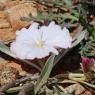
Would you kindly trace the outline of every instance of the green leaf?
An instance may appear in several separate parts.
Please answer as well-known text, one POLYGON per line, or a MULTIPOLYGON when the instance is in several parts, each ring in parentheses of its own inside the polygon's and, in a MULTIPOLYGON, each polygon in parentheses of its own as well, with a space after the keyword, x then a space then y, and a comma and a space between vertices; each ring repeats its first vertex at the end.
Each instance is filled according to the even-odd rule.
POLYGON ((63 20, 63 21, 67 19, 73 20, 74 21, 78 21, 78 18, 77 17, 72 15, 68 13, 63 13, 65 14, 59 14, 62 16, 63 20))
POLYGON ((2 42, 0 42, 0 51, 14 58, 16 58, 16 55, 11 52, 8 46, 7 46, 2 42))
POLYGON ((95 28, 93 28, 92 32, 92 36, 94 40, 95 38, 95 28))
POLYGON ((65 2, 67 6, 71 6, 72 4, 72 0, 64 0, 64 2, 65 2))
POLYGON ((38 80, 37 81, 36 85, 35 86, 35 94, 37 94, 37 92, 41 89, 42 85, 46 82, 49 77, 50 74, 53 67, 53 63, 54 61, 55 55, 51 55, 53 56, 50 56, 48 60, 46 61, 45 65, 42 70, 41 74, 38 80))
POLYGON ((20 87, 14 87, 7 90, 6 93, 15 93, 20 91, 23 87, 22 86, 20 87))
POLYGON ((78 33, 75 38, 76 38, 74 42, 72 43, 72 47, 76 46, 78 44, 84 39, 85 35, 87 32, 85 29, 84 31, 78 32, 78 33))

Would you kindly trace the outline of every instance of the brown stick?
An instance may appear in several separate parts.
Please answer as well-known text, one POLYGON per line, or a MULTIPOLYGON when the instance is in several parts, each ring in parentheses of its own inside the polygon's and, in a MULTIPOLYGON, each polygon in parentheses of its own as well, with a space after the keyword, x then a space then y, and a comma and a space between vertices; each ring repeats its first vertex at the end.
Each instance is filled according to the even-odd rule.
POLYGON ((37 75, 30 75, 28 76, 14 81, 9 82, 9 83, 4 85, 0 87, 0 92, 5 92, 10 88, 17 86, 21 83, 27 81, 29 81, 37 79, 39 76, 37 75))

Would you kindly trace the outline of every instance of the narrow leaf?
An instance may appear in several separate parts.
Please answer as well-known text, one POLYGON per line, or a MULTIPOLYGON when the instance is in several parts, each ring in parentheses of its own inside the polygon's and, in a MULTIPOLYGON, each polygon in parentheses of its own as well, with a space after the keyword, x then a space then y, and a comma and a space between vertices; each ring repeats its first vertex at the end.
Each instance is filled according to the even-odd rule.
POLYGON ((85 35, 87 32, 85 29, 84 31, 80 32, 79 33, 76 38, 76 40, 72 43, 72 47, 76 46, 78 44, 84 39, 85 35))
POLYGON ((8 47, 2 42, 0 42, 0 51, 14 58, 16 58, 16 55, 12 53, 8 47))
POLYGON ((42 85, 46 82, 49 77, 50 74, 53 67, 53 63, 54 61, 55 55, 51 55, 53 56, 50 56, 48 60, 46 61, 45 65, 42 70, 41 74, 38 80, 37 81, 36 85, 35 86, 35 94, 37 94, 37 92, 41 89, 42 85))

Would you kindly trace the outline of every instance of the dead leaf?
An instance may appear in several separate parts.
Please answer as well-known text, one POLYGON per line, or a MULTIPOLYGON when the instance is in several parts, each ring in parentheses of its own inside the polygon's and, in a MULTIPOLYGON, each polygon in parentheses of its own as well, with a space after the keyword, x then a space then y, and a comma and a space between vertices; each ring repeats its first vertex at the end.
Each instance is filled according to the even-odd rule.
POLYGON ((8 62, 4 63, 0 63, 0 85, 3 85, 9 82, 18 78, 19 77, 19 73, 17 69, 8 65, 8 62))
POLYGON ((8 28, 6 29, 0 29, 0 40, 6 41, 15 39, 15 31, 14 33, 12 28, 8 28))
POLYGON ((0 19, 0 29, 8 28, 11 27, 9 22, 5 19, 0 19))
POLYGON ((7 15, 4 11, 0 11, 0 19, 4 19, 8 16, 7 15))
POLYGON ((17 70, 14 68, 10 67, 8 68, 4 68, 2 72, 0 74, 0 84, 3 85, 10 82, 11 81, 16 80, 19 75, 17 70))
POLYGON ((9 14, 8 15, 8 18, 10 22, 13 29, 16 30, 20 29, 21 28, 26 26, 32 22, 30 21, 31 22, 23 21, 20 19, 23 17, 28 17, 30 13, 31 14, 33 15, 31 16, 37 16, 37 12, 36 8, 32 7, 35 6, 31 3, 26 3, 22 4, 19 4, 10 8, 6 10, 5 9, 5 13, 9 14))
POLYGON ((0 11, 4 10, 5 6, 5 4, 1 2, 0 3, 0 11))

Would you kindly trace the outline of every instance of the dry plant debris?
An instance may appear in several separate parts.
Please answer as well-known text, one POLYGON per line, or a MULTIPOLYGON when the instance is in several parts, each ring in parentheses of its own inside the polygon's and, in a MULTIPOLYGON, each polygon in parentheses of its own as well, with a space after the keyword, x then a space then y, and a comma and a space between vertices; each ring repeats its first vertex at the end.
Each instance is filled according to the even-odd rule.
MULTIPOLYGON (((63 0, 63 5, 59 3, 59 5, 55 7, 58 3, 54 2, 55 0, 4 0, 0 0, 0 41, 7 42, 11 42, 15 39, 16 35, 15 33, 18 29, 19 30, 24 27, 29 27, 33 20, 39 22, 39 18, 42 20, 40 20, 40 24, 44 24, 48 25, 49 23, 49 21, 54 20, 55 21, 59 24, 61 23, 57 22, 58 21, 67 22, 66 25, 64 22, 63 26, 70 28, 71 32, 71 36, 74 38, 77 33, 81 31, 80 27, 84 28, 84 29, 90 26, 95 26, 95 16, 88 14, 91 16, 87 18, 89 22, 85 22, 85 27, 81 27, 84 26, 81 24, 80 26, 80 18, 76 15, 78 15, 76 11, 77 9, 76 5, 79 3, 79 0, 72 0, 72 4, 69 3, 67 7, 66 4, 67 2, 71 0, 63 0), (38 19, 36 18, 38 14, 37 15, 38 10, 40 14, 41 12, 38 19), (47 17, 47 18, 41 17, 40 16, 43 15, 47 17), (54 13, 53 14, 51 13, 48 15, 50 11, 54 13), (63 16, 62 18, 62 14, 65 14, 64 18, 63 16), (29 18, 29 17, 33 16, 35 18, 29 18), (74 8, 71 7, 75 7, 75 10, 73 11, 74 8), (66 19, 66 17, 68 18, 70 19, 66 19), (49 20, 48 22, 47 20, 48 18, 49 20), (59 18, 60 16, 61 18, 61 19, 59 18), (42 1, 44 2, 39 2, 42 1), (74 6, 71 5, 73 4, 74 6), (75 16, 72 15, 74 14, 75 16), (44 20, 42 19, 44 18, 44 20), (65 17, 65 21, 64 19, 65 17), (58 14, 60 15, 57 15, 58 14), (68 23, 69 22, 71 23, 68 23)), ((35 72, 35 69, 34 71, 30 68, 27 66, 23 67, 25 68, 24 70, 21 65, 16 61, 13 60, 9 61, 10 60, 3 61, 2 62, 0 58, 0 95, 7 90, 12 91, 10 90, 11 86, 14 90, 16 86, 20 87, 23 86, 23 88, 24 89, 20 89, 20 91, 19 95, 27 95, 27 91, 30 90, 28 91, 32 90, 27 88, 33 88, 33 85, 29 83, 31 83, 33 75, 32 75, 28 73, 35 72), (4 85, 5 89, 1 90, 4 85), (26 84, 24 85, 23 85, 23 81, 26 84), (32 76, 27 76, 27 75, 31 75, 32 76), (24 79, 22 78, 20 77, 24 77, 24 79), (28 70, 25 70, 26 68, 28 70), (17 79, 20 78, 22 79, 17 79)), ((68 85, 69 83, 65 86, 57 89, 55 90, 60 90, 60 91, 63 90, 63 92, 74 93, 74 95, 94 95, 95 93, 93 89, 91 88, 95 88, 95 78, 85 81, 90 84, 86 84, 86 86, 82 85, 81 86, 81 82, 72 83, 71 85, 68 85)), ((80 0, 81 2, 81 4, 83 4, 87 1, 86 4, 91 7, 91 0, 87 0, 82 1, 80 0)), ((44 83, 41 89, 43 93, 46 87, 46 86, 44 87, 45 84, 44 83)), ((84 40, 85 40, 83 44, 85 44, 88 39, 89 41, 88 37, 85 37, 84 40)), ((48 81, 53 85, 55 84, 53 83, 52 82, 52 78, 48 81)), ((35 78, 34 78, 33 82, 35 85, 35 79, 37 80, 38 76, 35 78)), ((85 20, 86 16, 86 12, 83 16, 85 20)), ((95 65, 93 65, 93 73, 95 73, 94 67, 95 65)), ((95 30, 94 28, 93 34, 95 37, 95 30)), ((94 48, 93 49, 94 50, 95 50, 95 44, 92 44, 94 48)), ((84 56, 84 50, 82 53, 82 56, 84 56)), ((92 47, 91 49, 90 47, 90 51, 92 51, 92 47)), ((93 4, 94 7, 95 3, 95 1, 93 4)), ((56 0, 57 1, 62 1, 60 0, 56 0)), ((73 95, 71 94, 66 94, 69 95, 73 95)), ((59 92, 59 91, 57 92, 61 95, 59 92)), ((49 91, 51 89, 50 87, 49 91)), ((56 94, 57 93, 53 94, 56 95, 56 94)), ((20 62, 22 63, 21 60, 20 62)), ((57 69, 56 71, 58 72, 57 69)), ((52 95, 51 92, 50 94, 52 95)), ((8 43, 7 45, 9 45, 8 43)), ((68 60, 70 60, 69 58, 68 60)), ((95 0, 92 0, 93 1, 95 0)), ((87 47, 88 49, 88 46, 87 47)), ((87 49, 86 50, 87 52, 87 49)), ((88 75, 89 77, 89 74, 88 75)), ((55 83, 56 85, 56 82, 55 83)), ((59 87, 59 84, 58 85, 59 87)))
POLYGON ((19 77, 19 73, 17 69, 13 67, 7 65, 8 63, 3 64, 5 63, 0 63, 0 85, 3 85, 9 83, 11 81, 15 80, 19 77))
POLYGON ((32 2, 28 3, 28 2, 16 0, 17 1, 7 0, 4 2, 0 2, 0 40, 7 41, 7 40, 11 40, 15 39, 15 31, 27 26, 31 23, 33 22, 22 21, 21 18, 24 17, 28 17, 29 13, 30 14, 34 16, 38 15, 37 14, 37 11, 35 7, 35 4, 32 2))

